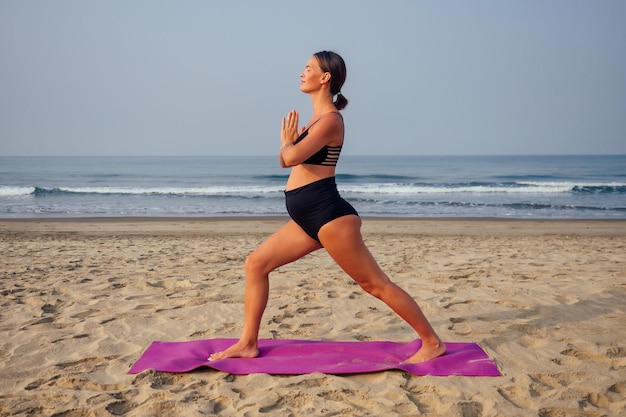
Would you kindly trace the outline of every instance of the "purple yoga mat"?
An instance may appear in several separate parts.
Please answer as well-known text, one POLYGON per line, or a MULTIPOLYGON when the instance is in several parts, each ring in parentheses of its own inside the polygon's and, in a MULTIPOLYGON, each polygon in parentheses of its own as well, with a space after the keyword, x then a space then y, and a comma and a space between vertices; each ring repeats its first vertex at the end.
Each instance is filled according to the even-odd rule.
POLYGON ((265 373, 270 374, 304 374, 316 372, 328 374, 348 374, 374 372, 393 369, 400 369, 412 374, 444 376, 453 375, 476 376, 500 376, 497 366, 476 343, 446 343, 447 352, 444 356, 419 364, 407 364, 401 363, 413 354, 421 345, 421 339, 406 344, 384 341, 365 342, 351 341, 259 340, 259 357, 252 359, 242 359, 238 358, 210 361, 206 360, 211 353, 223 350, 235 343, 237 339, 211 339, 203 340, 176 342, 153 342, 130 369, 129 373, 134 374, 150 369, 168 372, 187 372, 204 366, 233 374, 265 373))

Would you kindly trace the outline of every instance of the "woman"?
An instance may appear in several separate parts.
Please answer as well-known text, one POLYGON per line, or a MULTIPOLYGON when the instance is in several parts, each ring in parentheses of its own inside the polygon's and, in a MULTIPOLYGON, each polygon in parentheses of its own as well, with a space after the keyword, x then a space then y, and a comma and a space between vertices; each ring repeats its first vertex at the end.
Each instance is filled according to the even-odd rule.
POLYGON ((261 319, 267 304, 269 287, 269 273, 281 266, 295 261, 316 250, 324 248, 343 270, 366 291, 384 302, 417 331, 422 340, 422 347, 405 362, 414 363, 426 361, 445 354, 446 348, 412 297, 392 282, 381 269, 365 245, 360 232, 361 220, 354 208, 339 196, 335 183, 335 167, 344 141, 344 125, 340 110, 347 106, 347 100, 340 92, 346 77, 346 68, 343 59, 335 52, 321 51, 310 58, 301 74, 301 91, 310 95, 313 103, 313 115, 307 127, 298 130, 299 114, 293 110, 282 120, 280 158, 281 167, 292 167, 285 191, 287 207, 291 220, 268 239, 248 257, 245 263, 246 280, 244 322, 242 334, 238 342, 224 351, 215 353, 208 357, 210 361, 235 357, 252 358, 258 356, 258 336, 261 319))

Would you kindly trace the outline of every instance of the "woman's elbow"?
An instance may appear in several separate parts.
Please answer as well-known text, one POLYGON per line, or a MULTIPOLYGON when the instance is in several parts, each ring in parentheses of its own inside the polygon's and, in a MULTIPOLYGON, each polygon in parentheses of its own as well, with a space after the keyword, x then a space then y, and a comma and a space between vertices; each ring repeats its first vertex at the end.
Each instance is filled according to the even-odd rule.
POLYGON ((283 152, 281 155, 281 164, 284 168, 296 166, 296 165, 300 164, 300 161, 299 161, 287 152, 283 152))

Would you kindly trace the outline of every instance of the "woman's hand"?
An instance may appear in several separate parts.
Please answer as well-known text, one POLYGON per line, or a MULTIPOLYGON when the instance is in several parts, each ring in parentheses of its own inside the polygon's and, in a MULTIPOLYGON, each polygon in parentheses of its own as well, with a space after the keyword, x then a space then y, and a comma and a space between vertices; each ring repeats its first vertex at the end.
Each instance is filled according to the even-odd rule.
MULTIPOLYGON (((299 116, 297 111, 293 110, 286 116, 288 117, 282 119, 281 136, 281 146, 279 154, 279 159, 281 167, 286 168, 292 165, 287 164, 283 155, 283 152, 288 148, 293 148, 299 135, 298 130, 299 116)), ((306 128, 303 126, 300 131, 300 135, 304 132, 306 128)))
MULTIPOLYGON (((282 119, 281 138, 281 149, 284 149, 284 147, 294 144, 299 135, 298 131, 299 115, 297 111, 293 110, 286 116, 288 117, 282 119)), ((305 128, 303 126, 302 131, 303 132, 305 128)))

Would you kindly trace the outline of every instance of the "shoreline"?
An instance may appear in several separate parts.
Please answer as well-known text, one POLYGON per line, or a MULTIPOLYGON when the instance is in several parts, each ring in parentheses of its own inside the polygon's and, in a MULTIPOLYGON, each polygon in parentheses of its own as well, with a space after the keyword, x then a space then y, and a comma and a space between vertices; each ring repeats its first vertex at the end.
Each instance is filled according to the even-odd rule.
MULTIPOLYGON (((0 233, 13 233, 38 232, 42 233, 71 232, 86 234, 98 234, 115 233, 123 235, 148 233, 153 234, 167 234, 236 232, 243 233, 250 231, 270 234, 290 219, 286 216, 250 216, 245 217, 85 217, 0 219, 0 233)), ((547 235, 614 236, 626 236, 626 219, 515 219, 493 218, 440 218, 372 217, 362 216, 363 224, 362 229, 364 236, 369 233, 392 234, 412 234, 437 236, 458 235, 471 235, 475 236, 494 235, 526 236, 547 235)))

